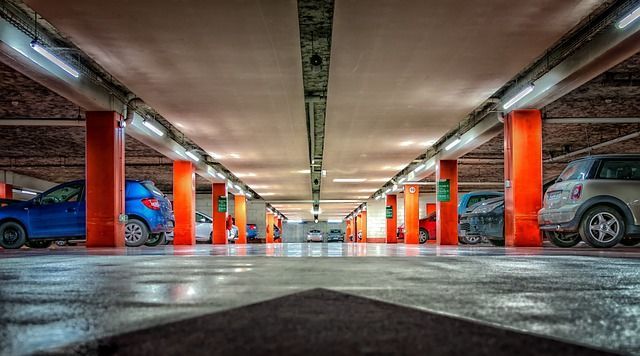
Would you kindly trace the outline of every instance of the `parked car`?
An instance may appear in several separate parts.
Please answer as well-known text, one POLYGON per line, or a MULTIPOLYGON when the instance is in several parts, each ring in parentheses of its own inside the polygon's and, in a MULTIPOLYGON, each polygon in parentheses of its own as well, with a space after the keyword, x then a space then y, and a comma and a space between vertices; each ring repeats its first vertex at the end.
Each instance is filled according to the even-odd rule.
POLYGON ((344 242, 344 233, 339 229, 330 229, 327 235, 327 242, 332 242, 336 241, 340 242, 344 242))
POLYGON ((311 229, 307 235, 307 242, 323 242, 323 234, 320 230, 314 229, 312 231, 311 229))
POLYGON ((606 248, 614 246, 619 243, 630 246, 640 243, 640 153, 630 155, 600 155, 583 158, 569 163, 563 172, 545 194, 543 207, 538 214, 538 222, 541 229, 552 243, 561 247, 570 247, 583 240, 593 247, 606 248))
MULTIPOLYGON (((211 242, 212 237, 213 223, 213 219, 209 216, 201 212, 196 211, 195 218, 196 227, 195 225, 196 236, 195 237, 197 242, 211 242)), ((166 239, 165 243, 169 243, 174 240, 174 236, 173 232, 169 232, 171 233, 166 234, 166 239)), ((154 246, 154 244, 146 244, 150 246, 154 246)))
POLYGON ((459 225, 459 231, 465 231, 463 235, 467 243, 474 244, 482 241, 483 238, 487 238, 490 243, 496 246, 504 246, 504 196, 485 200, 471 207, 464 213, 460 216, 459 225))
MULTIPOLYGON (((436 214, 437 213, 433 212, 425 218, 419 220, 419 243, 422 244, 426 243, 429 239, 436 240, 436 214)), ((398 227, 397 232, 397 238, 400 240, 404 240, 405 234, 405 225, 403 224, 398 227)))
POLYGON ((256 224, 247 224, 246 226, 247 235, 247 239, 250 240, 254 240, 259 238, 258 233, 258 229, 256 224))
MULTIPOLYGON (((79 180, 59 185, 43 193, 28 201, 17 203, 0 208, 0 246, 7 248, 19 248, 25 244, 31 247, 44 248, 50 246, 53 240, 72 240, 85 239, 86 233, 85 180, 79 180)), ((157 238, 157 235, 172 231, 174 224, 174 217, 170 201, 166 197, 151 181, 126 180, 125 189, 125 211, 128 217, 125 227, 125 241, 127 246, 141 246, 151 238, 157 238)))

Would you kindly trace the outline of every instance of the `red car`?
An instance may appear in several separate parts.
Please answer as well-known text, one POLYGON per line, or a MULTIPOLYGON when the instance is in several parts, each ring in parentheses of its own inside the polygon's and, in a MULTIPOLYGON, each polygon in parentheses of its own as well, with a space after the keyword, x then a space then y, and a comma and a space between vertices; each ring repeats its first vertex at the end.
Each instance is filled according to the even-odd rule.
MULTIPOLYGON (((419 243, 423 244, 427 242, 427 240, 436 240, 436 214, 437 213, 433 212, 425 218, 419 220, 419 243)), ((404 240, 404 233, 405 229, 404 224, 397 228, 397 236, 398 240, 404 240)))

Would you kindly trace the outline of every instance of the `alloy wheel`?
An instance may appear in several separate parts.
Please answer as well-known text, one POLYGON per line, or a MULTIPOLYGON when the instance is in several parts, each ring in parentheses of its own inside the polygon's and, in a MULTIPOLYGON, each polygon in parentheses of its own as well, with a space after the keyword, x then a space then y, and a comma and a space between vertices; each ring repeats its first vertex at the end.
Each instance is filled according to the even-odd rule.
POLYGON ((18 239, 19 238, 19 234, 17 230, 12 228, 7 228, 3 233, 3 237, 2 235, 3 241, 7 244, 11 244, 15 243, 18 239))
POLYGON ((141 240, 143 236, 143 232, 141 227, 137 224, 131 223, 126 225, 125 230, 125 238, 127 242, 134 243, 141 240))
POLYGON ((600 242, 605 243, 609 242, 615 239, 618 234, 620 230, 620 223, 616 217, 612 214, 608 212, 599 212, 590 219, 589 224, 589 233, 592 238, 600 242))

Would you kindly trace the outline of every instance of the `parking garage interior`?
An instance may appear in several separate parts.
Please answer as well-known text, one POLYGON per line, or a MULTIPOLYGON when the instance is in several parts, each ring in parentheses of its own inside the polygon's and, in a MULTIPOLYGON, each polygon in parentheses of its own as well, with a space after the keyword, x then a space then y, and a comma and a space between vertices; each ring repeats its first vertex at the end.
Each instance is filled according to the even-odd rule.
POLYGON ((445 1, 317 0, 180 1, 86 1, 0 0, 0 354, 421 354, 582 354, 640 354, 640 95, 640 0, 445 1))

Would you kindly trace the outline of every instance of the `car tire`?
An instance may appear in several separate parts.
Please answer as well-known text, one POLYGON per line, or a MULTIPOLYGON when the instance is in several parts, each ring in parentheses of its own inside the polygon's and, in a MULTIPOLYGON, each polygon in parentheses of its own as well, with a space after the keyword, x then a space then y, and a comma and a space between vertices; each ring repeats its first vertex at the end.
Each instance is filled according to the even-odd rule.
POLYGON ((27 241, 27 236, 26 232, 22 226, 18 223, 9 221, 11 222, 6 222, 0 225, 0 246, 6 249, 17 249, 23 246, 27 241))
POLYGON ((581 221, 579 231, 583 240, 593 247, 600 248, 609 248, 615 246, 623 239, 626 229, 625 223, 620 213, 616 210, 607 206, 596 206, 587 211, 581 221))
POLYGON ((554 245, 558 247, 567 248, 572 247, 578 244, 582 240, 579 233, 575 232, 576 233, 563 233, 552 231, 545 231, 544 233, 546 238, 554 245))
POLYGON ((623 238, 619 243, 625 246, 634 246, 638 244, 640 244, 640 238, 623 238))
POLYGON ((141 221, 137 219, 129 219, 125 226, 125 243, 127 247, 138 247, 144 245, 147 241, 149 237, 149 233, 147 228, 145 224, 141 221))
POLYGON ((55 242, 56 246, 61 247, 65 246, 67 245, 67 241, 65 240, 56 240, 55 242))
POLYGON ((461 244, 465 244, 474 245, 480 243, 482 239, 481 236, 477 235, 467 235, 463 236, 460 236, 459 238, 459 242, 463 243, 461 244), (473 239, 469 239, 469 237, 473 237, 473 239))
POLYGON ((27 241, 25 245, 31 248, 37 248, 42 249, 50 247, 52 245, 52 241, 48 240, 29 240, 31 241, 27 241))
POLYGON ((422 244, 426 243, 427 242, 429 238, 429 234, 427 230, 422 228, 420 228, 419 231, 419 243, 422 244))
POLYGON ((505 246, 505 240, 503 239, 488 239, 489 243, 494 246, 505 246))
POLYGON ((151 234, 150 234, 148 239, 145 243, 146 246, 152 247, 157 246, 164 243, 166 240, 166 233, 162 232, 163 233, 151 234))

